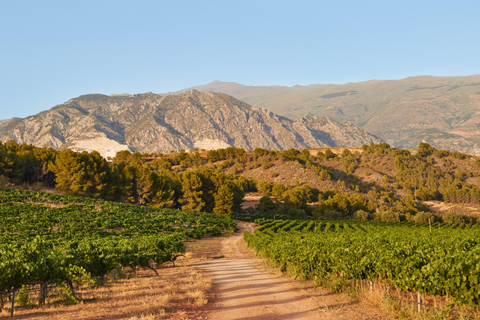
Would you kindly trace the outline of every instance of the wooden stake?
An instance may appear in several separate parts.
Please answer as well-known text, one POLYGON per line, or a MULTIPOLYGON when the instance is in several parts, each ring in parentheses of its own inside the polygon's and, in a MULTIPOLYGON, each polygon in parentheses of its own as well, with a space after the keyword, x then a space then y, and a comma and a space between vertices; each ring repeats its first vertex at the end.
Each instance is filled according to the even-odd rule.
POLYGON ((15 316, 14 315, 14 311, 15 299, 15 290, 13 290, 12 295, 11 313, 11 317, 15 316))
POLYGON ((420 292, 417 292, 417 309, 418 313, 421 313, 421 297, 420 292))

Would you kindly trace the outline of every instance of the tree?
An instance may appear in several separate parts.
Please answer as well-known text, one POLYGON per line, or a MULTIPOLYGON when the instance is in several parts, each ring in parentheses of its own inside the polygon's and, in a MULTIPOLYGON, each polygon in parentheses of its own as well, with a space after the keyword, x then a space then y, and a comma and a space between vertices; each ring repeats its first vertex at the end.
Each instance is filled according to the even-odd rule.
POLYGON ((94 197, 103 197, 108 196, 111 192, 112 183, 111 179, 112 177, 109 165, 103 157, 98 152, 94 151, 90 153, 87 152, 77 153, 67 149, 58 153, 54 161, 48 166, 55 175, 56 188, 71 193, 94 197))
POLYGON ((200 211, 204 208, 205 204, 202 198, 203 193, 202 188, 202 181, 198 174, 192 171, 187 171, 182 174, 181 178, 182 190, 183 197, 179 201, 182 205, 182 210, 189 210, 200 211))
POLYGON ((222 214, 233 215, 234 211, 234 194, 233 187, 229 184, 223 184, 217 191, 215 195, 215 206, 213 210, 213 214, 222 214))
POLYGON ((165 175, 161 175, 143 166, 139 168, 137 175, 137 181, 138 203, 141 204, 160 208, 169 207, 173 207, 175 204, 175 200, 174 196, 175 192, 172 186, 172 179, 165 175))
POLYGON ((420 143, 419 144, 417 154, 420 157, 425 157, 429 156, 435 152, 435 148, 430 145, 427 143, 422 142, 420 143))
POLYGON ((259 210, 265 213, 269 211, 274 210, 276 207, 276 205, 274 201, 268 196, 264 195, 259 200, 259 204, 255 207, 259 210))

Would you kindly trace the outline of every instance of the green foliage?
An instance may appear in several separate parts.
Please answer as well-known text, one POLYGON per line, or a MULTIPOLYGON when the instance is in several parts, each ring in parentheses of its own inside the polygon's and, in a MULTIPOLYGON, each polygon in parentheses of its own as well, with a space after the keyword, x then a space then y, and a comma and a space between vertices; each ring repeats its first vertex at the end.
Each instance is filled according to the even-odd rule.
POLYGON ((312 212, 313 217, 317 218, 318 219, 340 219, 344 216, 343 215, 341 212, 335 210, 329 209, 315 208, 312 212))
POLYGON ((235 207, 234 202, 235 194, 233 190, 233 186, 226 184, 222 184, 215 195, 215 206, 213 209, 213 213, 218 214, 222 214, 233 215, 235 207))
POLYGON ((63 286, 65 282, 81 283, 96 278, 102 278, 117 267, 137 267, 152 268, 154 263, 161 263, 174 260, 178 254, 186 250, 183 241, 190 237, 200 238, 206 234, 218 235, 222 229, 233 229, 234 225, 230 217, 196 212, 167 209, 158 209, 71 196, 65 196, 14 189, 0 189, 0 274, 0 294, 5 294, 21 288, 26 284, 35 283, 48 283, 63 286), (63 206, 49 206, 53 203, 63 206), (41 204, 30 204, 25 201, 41 204))
POLYGON ((183 151, 172 155, 143 155, 137 152, 121 151, 109 163, 97 153, 76 153, 68 150, 58 151, 26 145, 19 145, 11 141, 4 144, 0 143, 0 173, 4 184, 11 182, 17 184, 34 185, 38 189, 49 185, 67 193, 158 207, 187 208, 212 212, 219 201, 218 192, 224 183, 234 196, 234 211, 238 211, 244 192, 255 191, 281 199, 285 198, 285 209, 294 208, 305 210, 308 215, 312 209, 307 203, 315 202, 319 191, 313 188, 298 190, 293 186, 244 178, 236 175, 263 165, 267 169, 273 165, 278 166, 274 173, 266 175, 266 181, 282 175, 282 161, 292 161, 293 165, 302 167, 312 178, 317 187, 342 190, 343 197, 334 192, 330 195, 325 190, 321 196, 320 211, 332 210, 351 217, 358 209, 371 213, 381 206, 383 211, 394 210, 411 215, 429 208, 420 201, 435 200, 457 203, 480 203, 480 187, 470 183, 471 179, 480 175, 471 165, 480 166, 480 161, 466 160, 466 155, 435 150, 427 144, 420 144, 420 156, 412 156, 407 150, 393 149, 388 144, 366 145, 362 147, 363 153, 352 153, 346 148, 339 157, 329 149, 325 154, 319 152, 319 157, 312 156, 308 150, 271 151, 259 148, 250 153, 238 148, 229 148, 209 151, 205 153, 183 151), (192 171, 200 180, 199 185, 195 187, 191 178, 184 178, 184 171, 192 171), (205 163, 205 158, 210 162, 217 161, 215 166, 205 163))
POLYGON ((459 225, 474 222, 472 218, 464 215, 460 215, 455 213, 450 212, 443 214, 441 217, 444 223, 452 225, 459 225))
POLYGON ((262 163, 262 169, 266 170, 272 167, 273 167, 273 163, 265 161, 263 162, 262 163))
POLYGON ((54 163, 50 163, 49 169, 55 174, 56 188, 63 191, 74 194, 78 194, 97 198, 100 197, 105 197, 111 193, 111 170, 105 159, 101 157, 99 153, 95 151, 91 153, 84 152, 80 153, 76 153, 68 149, 59 152, 56 157, 54 163))
POLYGON ((450 301, 459 306, 466 304, 476 308, 480 302, 480 296, 478 275, 480 271, 480 230, 452 228, 436 225, 433 229, 427 225, 416 225, 401 223, 366 222, 351 220, 327 220, 308 223, 304 220, 256 219, 260 226, 254 234, 244 233, 244 238, 248 245, 283 271, 287 269, 299 278, 314 280, 317 284, 329 279, 342 280, 375 280, 379 278, 404 292, 418 292, 433 295, 447 296, 450 301))
POLYGON ((384 222, 398 222, 405 221, 406 219, 405 215, 397 211, 393 211, 389 210, 390 211, 384 211, 377 213, 374 214, 375 220, 376 220, 384 222))
POLYGON ((325 159, 335 159, 339 157, 329 149, 326 149, 324 155, 325 155, 325 159))
POLYGON ((202 180, 195 172, 187 171, 182 174, 181 178, 182 188, 182 197, 180 201, 183 210, 187 210, 200 211, 204 208, 205 204, 202 198, 204 192, 202 190, 202 180))
POLYGON ((414 217, 413 216, 413 221, 417 223, 431 223, 438 222, 440 219, 434 213, 430 212, 427 212, 421 211, 417 213, 416 213, 414 217))
POLYGON ((426 143, 421 142, 418 147, 417 155, 420 157, 426 157, 431 155, 436 151, 435 148, 430 145, 426 143))
POLYGON ((319 215, 322 212, 329 210, 341 213, 344 216, 348 216, 354 213, 359 210, 363 210, 368 212, 372 212, 378 207, 375 203, 357 194, 350 195, 336 191, 332 191, 328 192, 324 192, 322 195, 323 200, 318 208, 316 209, 319 215))
POLYGON ((355 219, 365 221, 373 219, 373 215, 370 213, 366 211, 362 210, 358 210, 354 212, 353 217, 355 219))
POLYGON ((264 213, 266 213, 274 210, 278 207, 277 206, 275 203, 269 196, 265 195, 259 199, 259 203, 256 207, 256 208, 264 213))

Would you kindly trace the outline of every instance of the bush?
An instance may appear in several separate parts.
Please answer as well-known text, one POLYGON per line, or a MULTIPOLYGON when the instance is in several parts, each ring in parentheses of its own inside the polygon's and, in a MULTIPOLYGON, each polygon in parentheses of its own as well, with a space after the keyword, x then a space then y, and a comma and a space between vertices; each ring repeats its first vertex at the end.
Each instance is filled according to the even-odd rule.
POLYGON ((3 175, 0 175, 0 186, 5 186, 10 183, 10 179, 7 177, 3 175))
POLYGON ((432 223, 438 221, 439 219, 434 213, 430 212, 419 211, 415 216, 414 215, 412 220, 416 222, 417 223, 428 223, 429 221, 432 223))
POLYGON ((305 210, 298 208, 293 207, 288 209, 287 209, 286 213, 288 213, 286 214, 292 217, 299 218, 307 217, 306 216, 306 214, 305 210))
POLYGON ((385 222, 396 222, 405 221, 405 215, 400 213, 401 212, 393 211, 384 211, 379 213, 378 213, 376 218, 380 221, 385 222))
POLYGON ((265 170, 266 170, 274 166, 273 163, 264 161, 262 164, 262 169, 265 170))
POLYGON ((470 217, 463 215, 458 214, 451 212, 447 213, 445 213, 442 217, 444 223, 449 224, 456 224, 471 223, 472 219, 470 217))
POLYGON ((355 219, 364 221, 373 219, 373 215, 370 213, 366 211, 362 210, 356 210, 358 211, 354 212, 353 217, 355 219))
POLYGON ((340 219, 343 217, 342 213, 339 212, 335 210, 328 209, 324 209, 320 207, 318 207, 312 211, 312 215, 316 218, 319 219, 323 218, 324 219, 340 219))
POLYGON ((277 206, 274 202, 269 196, 265 195, 260 198, 259 203, 255 208, 265 213, 269 211, 274 210, 277 206))

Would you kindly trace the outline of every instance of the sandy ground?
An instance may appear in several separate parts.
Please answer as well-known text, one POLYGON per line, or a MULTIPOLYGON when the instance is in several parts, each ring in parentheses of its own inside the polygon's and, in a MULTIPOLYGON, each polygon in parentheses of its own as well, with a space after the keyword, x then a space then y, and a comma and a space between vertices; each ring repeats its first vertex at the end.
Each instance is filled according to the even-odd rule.
POLYGON ((439 201, 423 201, 424 204, 428 205, 430 210, 436 213, 440 213, 453 212, 465 214, 471 214, 480 215, 480 207, 477 205, 458 204, 452 203, 447 203, 439 201))
POLYGON ((281 274, 271 274, 262 266, 263 260, 254 257, 251 251, 244 244, 242 234, 243 230, 254 231, 254 224, 246 222, 238 222, 241 232, 222 240, 218 256, 211 256, 206 262, 197 264, 198 269, 205 271, 212 277, 213 285, 213 301, 209 301, 207 308, 207 319, 216 320, 293 319, 390 319, 378 311, 362 305, 342 295, 332 294, 320 289, 314 289, 310 283, 304 283, 293 280, 281 274))

